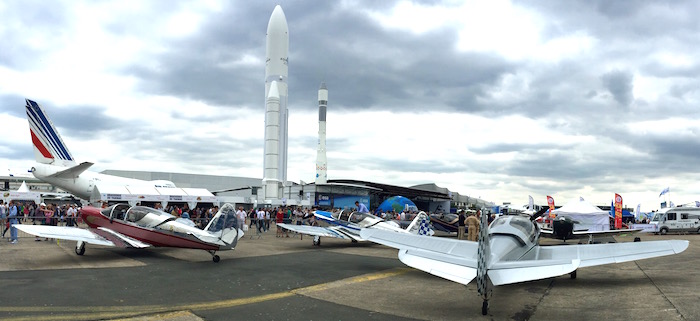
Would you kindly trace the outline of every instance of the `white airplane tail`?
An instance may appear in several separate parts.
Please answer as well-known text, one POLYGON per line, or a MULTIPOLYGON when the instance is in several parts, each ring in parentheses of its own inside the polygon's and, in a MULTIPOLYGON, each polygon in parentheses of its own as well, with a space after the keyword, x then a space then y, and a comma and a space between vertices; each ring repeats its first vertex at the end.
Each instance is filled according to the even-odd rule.
POLYGON ((430 223, 430 218, 425 212, 421 211, 416 216, 411 223, 407 228, 406 231, 413 234, 433 236, 434 232, 430 223))
POLYGON ((234 248, 236 245, 238 240, 243 237, 243 231, 238 229, 238 220, 235 207, 232 204, 226 203, 220 209, 205 228, 204 230, 210 233, 211 235, 216 237, 225 244, 224 248, 229 249, 234 248))
POLYGON ((56 128, 46 114, 43 108, 36 102, 29 99, 25 99, 26 103, 26 111, 30 129, 30 133, 35 153, 35 158, 38 163, 58 165, 59 166, 74 166, 76 163, 72 155, 66 146, 56 128))

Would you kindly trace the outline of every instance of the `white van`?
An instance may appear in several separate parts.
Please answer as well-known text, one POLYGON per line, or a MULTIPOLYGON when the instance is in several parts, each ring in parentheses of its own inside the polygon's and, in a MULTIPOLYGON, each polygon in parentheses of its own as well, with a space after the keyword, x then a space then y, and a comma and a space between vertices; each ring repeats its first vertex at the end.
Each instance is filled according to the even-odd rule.
POLYGON ((663 209, 656 213, 649 224, 654 225, 654 232, 664 235, 670 232, 696 232, 700 233, 700 207, 676 207, 672 208, 663 209))

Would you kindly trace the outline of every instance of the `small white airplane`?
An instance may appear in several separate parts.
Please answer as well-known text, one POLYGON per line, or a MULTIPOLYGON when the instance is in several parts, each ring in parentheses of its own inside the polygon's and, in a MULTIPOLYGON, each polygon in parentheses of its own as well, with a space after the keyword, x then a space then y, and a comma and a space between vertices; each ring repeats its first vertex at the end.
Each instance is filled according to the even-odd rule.
POLYGON ((328 223, 330 226, 326 227, 285 224, 281 223, 277 226, 296 232, 314 236, 313 241, 313 245, 320 246, 320 237, 331 237, 345 239, 349 239, 354 242, 367 240, 360 235, 360 230, 364 228, 379 229, 387 231, 398 232, 421 235, 433 235, 434 231, 430 225, 430 217, 424 212, 420 211, 406 229, 401 228, 396 222, 391 221, 387 221, 369 213, 353 212, 349 213, 345 211, 334 212, 322 211, 318 210, 313 212, 314 216, 316 220, 328 223))
POLYGON ((134 186, 146 186, 164 188, 175 188, 175 184, 170 181, 162 180, 146 181, 96 173, 86 170, 94 164, 87 162, 77 163, 63 141, 58 131, 41 106, 37 102, 25 98, 26 104, 26 111, 30 129, 30 133, 35 153, 36 164, 30 170, 37 179, 61 188, 82 199, 89 200, 95 185, 134 186))
POLYGON ((488 215, 481 215, 481 228, 478 242, 396 233, 375 229, 362 229, 360 235, 364 239, 398 249, 398 257, 404 264, 446 279, 466 285, 476 277, 478 292, 483 298, 482 314, 486 316, 493 286, 524 282, 570 274, 572 279, 576 277, 576 269, 584 267, 631 261, 681 253, 688 247, 689 242, 684 240, 672 240, 600 244, 539 246, 540 227, 527 216, 513 215, 503 215, 494 220, 489 227, 487 221, 488 215))

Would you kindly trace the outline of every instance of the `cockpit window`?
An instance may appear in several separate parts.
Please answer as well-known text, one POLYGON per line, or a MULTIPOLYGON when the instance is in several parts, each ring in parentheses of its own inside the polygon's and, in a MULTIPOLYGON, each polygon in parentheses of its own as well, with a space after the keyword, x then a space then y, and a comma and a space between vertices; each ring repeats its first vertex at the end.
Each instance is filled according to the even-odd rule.
POLYGON ((127 210, 129 209, 130 205, 126 204, 116 204, 109 207, 105 208, 101 210, 101 214, 112 219, 116 219, 120 220, 124 219, 124 216, 127 210))
POLYGON ((125 220, 131 222, 135 223, 140 226, 153 228, 158 226, 162 224, 175 218, 173 215, 149 207, 139 206, 135 206, 128 210, 126 214, 125 220))
POLYGON ((340 214, 339 220, 342 221, 348 221, 350 214, 347 214, 349 213, 345 211, 341 211, 340 214))
POLYGON ((505 224, 506 220, 504 219, 497 219, 492 222, 490 227, 494 227, 505 224))
POLYGON ((221 214, 214 217, 213 221, 209 225, 207 230, 210 232, 218 232, 222 230, 230 228, 234 228, 238 226, 237 217, 235 212, 235 208, 231 206, 226 206, 221 208, 220 212, 221 214))
POLYGON ((353 223, 358 223, 364 220, 365 218, 370 217, 374 217, 376 216, 367 213, 353 212, 348 220, 353 223))
POLYGON ((534 225, 530 222, 526 220, 521 220, 511 219, 510 221, 511 226, 512 226, 522 231, 526 235, 530 235, 533 233, 534 225))

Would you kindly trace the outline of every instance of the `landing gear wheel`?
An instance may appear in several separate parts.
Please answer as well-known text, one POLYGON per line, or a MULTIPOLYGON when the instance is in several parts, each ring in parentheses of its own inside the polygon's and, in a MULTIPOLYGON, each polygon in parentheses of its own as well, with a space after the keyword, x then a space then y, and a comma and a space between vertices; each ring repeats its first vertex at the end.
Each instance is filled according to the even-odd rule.
POLYGON ((488 301, 484 300, 482 306, 482 315, 487 315, 488 311, 488 301))
POLYGON ((312 242, 314 246, 319 246, 321 245, 321 241, 320 237, 316 236, 314 236, 313 241, 314 242, 312 242))
POLYGON ((354 239, 352 239, 351 242, 354 243, 358 243, 358 241, 354 239))
POLYGON ((75 253, 80 256, 82 256, 85 252, 85 243, 83 242, 78 242, 76 245, 75 249, 75 253))
POLYGON ((576 279, 577 275, 577 271, 575 269, 574 271, 570 273, 570 279, 576 279))
POLYGON ((212 259, 213 259, 213 262, 218 263, 220 261, 220 257, 218 255, 214 255, 212 259))

